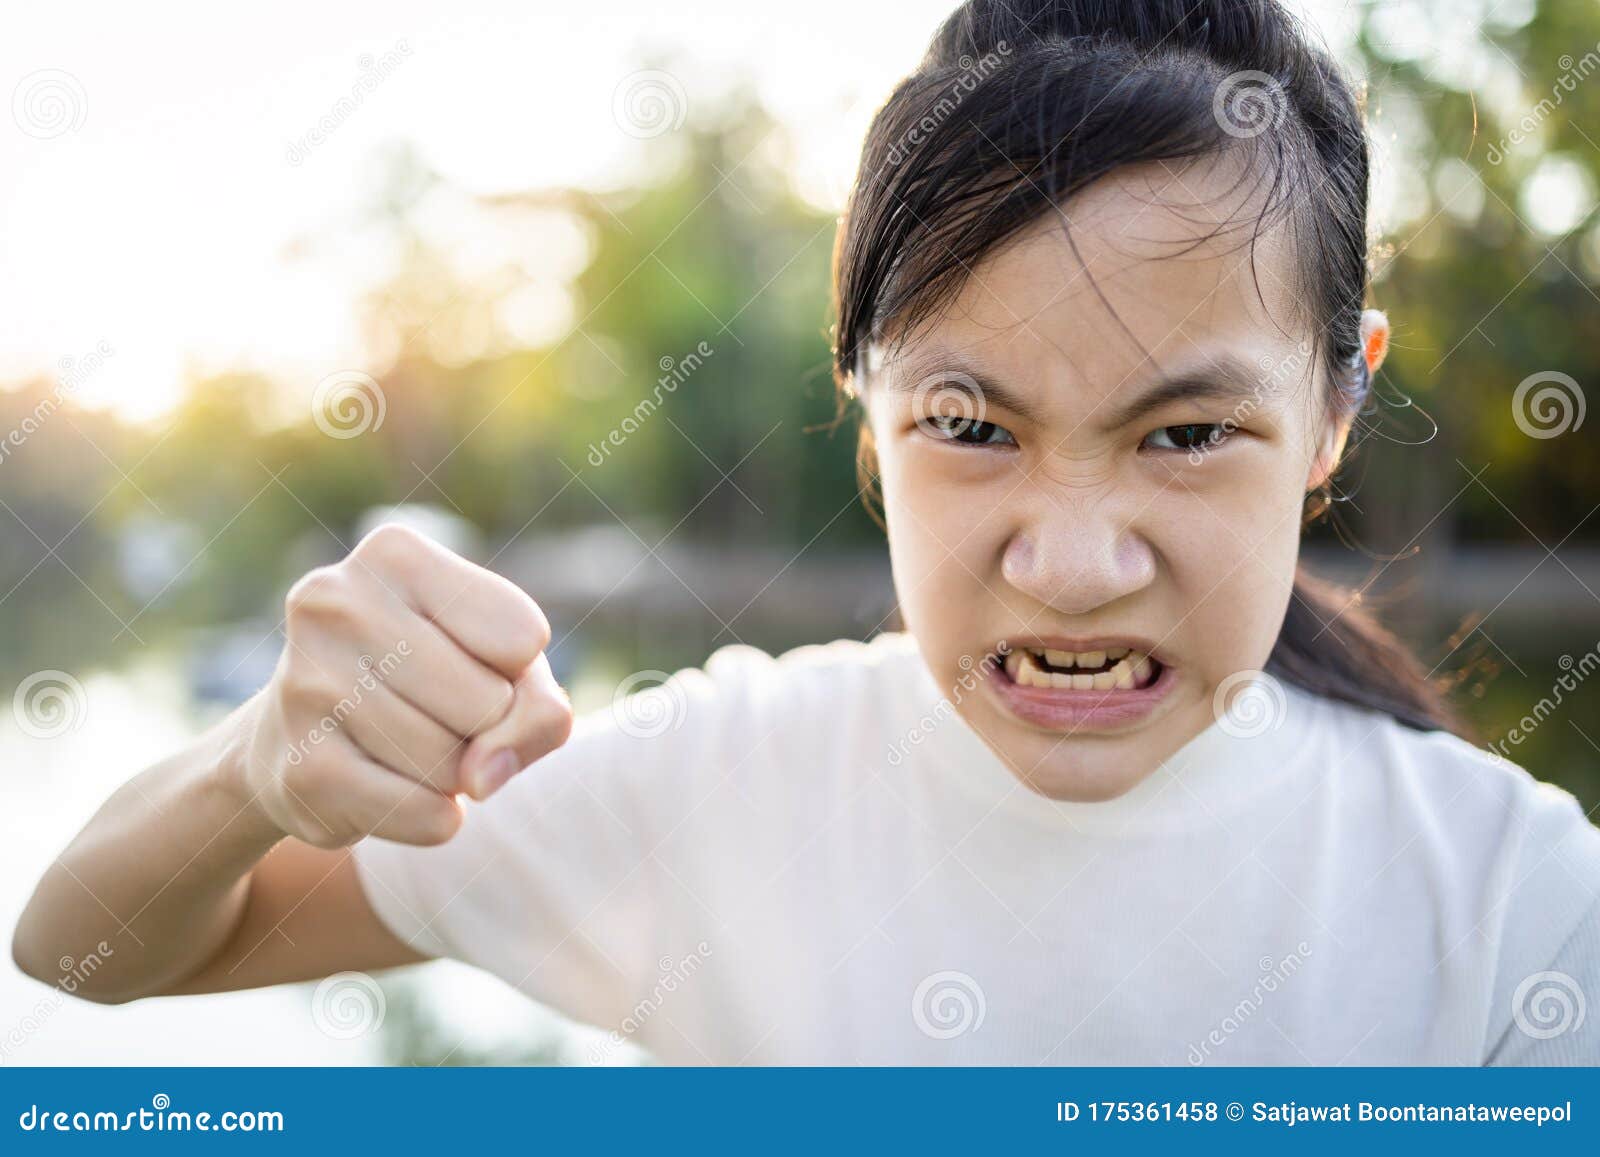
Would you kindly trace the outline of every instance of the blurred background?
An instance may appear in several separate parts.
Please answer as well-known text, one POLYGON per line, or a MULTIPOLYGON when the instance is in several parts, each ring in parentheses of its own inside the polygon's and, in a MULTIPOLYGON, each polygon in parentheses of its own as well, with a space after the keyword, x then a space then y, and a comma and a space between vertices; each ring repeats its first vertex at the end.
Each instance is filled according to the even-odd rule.
MULTIPOLYGON (((0 57, 12 114, 0 131, 0 633, 0 926, 8 932, 46 862, 117 784, 258 689, 277 661, 283 592, 304 569, 339 558, 370 524, 400 516, 519 582, 543 602, 557 631, 551 659, 581 707, 603 705, 629 673, 691 665, 736 640, 772 649, 885 629, 893 604, 882 538, 856 499, 851 429, 830 432, 828 270, 833 231, 870 113, 918 56, 951 0, 813 1, 801 12, 716 0, 574 6, 493 1, 320 4, 286 0, 268 11, 171 4, 159 21, 146 9, 62 3, 13 11, 0 57)), ((1455 694, 1485 742, 1593 807, 1600 803, 1600 525, 1600 464, 1584 394, 1600 377, 1600 4, 1526 0, 1293 4, 1367 87, 1379 230, 1374 297, 1394 321, 1394 345, 1334 519, 1309 536, 1306 558, 1380 605, 1455 694)), ((589 1063, 597 1039, 467 968, 443 962, 388 975, 377 992, 306 987, 108 1009, 78 1004, 21 976, 0 964, 0 1063, 589 1063)), ((628 1047, 603 1050, 609 1064, 647 1059, 628 1047)))

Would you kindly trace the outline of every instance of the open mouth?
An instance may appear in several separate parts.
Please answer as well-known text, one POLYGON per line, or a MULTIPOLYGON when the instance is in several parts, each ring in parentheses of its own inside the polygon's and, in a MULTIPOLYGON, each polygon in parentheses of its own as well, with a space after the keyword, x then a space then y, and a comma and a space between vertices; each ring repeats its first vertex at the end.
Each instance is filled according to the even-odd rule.
POLYGON ((1164 668, 1161 663, 1148 653, 1127 646, 1108 646, 1102 649, 1079 651, 1018 647, 1008 650, 1003 668, 1013 683, 1025 687, 1087 692, 1108 692, 1145 689, 1158 682, 1164 668))

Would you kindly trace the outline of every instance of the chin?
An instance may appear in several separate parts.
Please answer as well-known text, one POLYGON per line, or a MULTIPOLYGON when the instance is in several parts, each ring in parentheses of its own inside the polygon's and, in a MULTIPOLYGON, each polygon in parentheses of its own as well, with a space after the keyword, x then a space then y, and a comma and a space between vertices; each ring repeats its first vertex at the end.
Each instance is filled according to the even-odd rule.
POLYGON ((1148 745, 1132 737, 1103 738, 1095 737, 1031 737, 1000 756, 1024 787, 1039 795, 1058 802, 1099 803, 1116 799, 1134 788, 1157 767, 1161 759, 1147 754, 1148 745))

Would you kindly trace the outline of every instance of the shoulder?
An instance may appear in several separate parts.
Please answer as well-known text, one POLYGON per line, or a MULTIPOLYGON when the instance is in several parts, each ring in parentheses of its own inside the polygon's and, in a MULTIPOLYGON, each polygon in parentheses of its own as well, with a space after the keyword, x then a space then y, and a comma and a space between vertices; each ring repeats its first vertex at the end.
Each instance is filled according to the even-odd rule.
POLYGON ((1600 914, 1600 833, 1573 795, 1499 755, 1447 732, 1411 729, 1385 714, 1323 699, 1319 702, 1333 756, 1330 774, 1342 782, 1334 794, 1355 822, 1362 822, 1399 869, 1425 881, 1429 891, 1455 907, 1474 933, 1499 944, 1503 963, 1520 976, 1545 965, 1572 936, 1600 914))
MULTIPOLYGON (((801 646, 775 654, 744 643, 715 650, 701 667, 677 671, 656 691, 689 721, 711 729, 732 728, 734 740, 764 728, 785 731, 848 728, 861 721, 882 721, 921 696, 930 684, 913 639, 904 633, 883 634, 868 642, 845 639, 801 646)), ((627 700, 618 700, 611 714, 626 713, 627 700)))
POLYGON ((1571 843, 1577 850, 1594 852, 1600 836, 1570 792, 1536 778, 1529 770, 1447 731, 1418 731, 1383 713, 1321 698, 1319 707, 1328 728, 1328 737, 1340 761, 1340 774, 1347 776, 1366 793, 1381 794, 1395 812, 1426 812, 1451 821, 1441 835, 1461 841, 1484 840, 1553 849, 1571 843))
POLYGON ((671 673, 647 672, 623 681, 611 702, 582 713, 567 748, 546 760, 559 770, 585 776, 591 788, 608 779, 635 795, 658 785, 670 793, 693 788, 694 780, 745 780, 804 766, 808 777, 790 780, 796 789, 830 768, 853 766, 856 761, 840 757, 899 727, 934 692, 913 639, 894 632, 863 642, 846 639, 802 646, 776 654, 742 643, 719 648, 703 664, 671 673))
POLYGON ((767 689, 788 684, 811 684, 823 687, 835 686, 840 679, 862 686, 922 663, 913 638, 906 633, 882 634, 867 642, 846 639, 800 646, 775 655, 744 643, 724 647, 713 653, 705 663, 705 672, 714 682, 724 683, 753 681, 758 688, 767 689))

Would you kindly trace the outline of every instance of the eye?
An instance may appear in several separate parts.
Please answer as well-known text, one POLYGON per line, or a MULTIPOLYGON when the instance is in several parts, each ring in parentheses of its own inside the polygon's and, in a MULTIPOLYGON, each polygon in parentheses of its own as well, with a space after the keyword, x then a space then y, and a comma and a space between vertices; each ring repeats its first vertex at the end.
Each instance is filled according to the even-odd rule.
POLYGON ((1141 446, 1152 449, 1166 451, 1189 452, 1205 450, 1220 444, 1227 438, 1229 433, 1221 423, 1193 423, 1159 428, 1146 436, 1141 446))
POLYGON ((919 424, 933 437, 940 440, 975 445, 996 445, 1015 444, 1015 439, 1009 431, 995 423, 950 415, 935 415, 919 420, 919 424))

